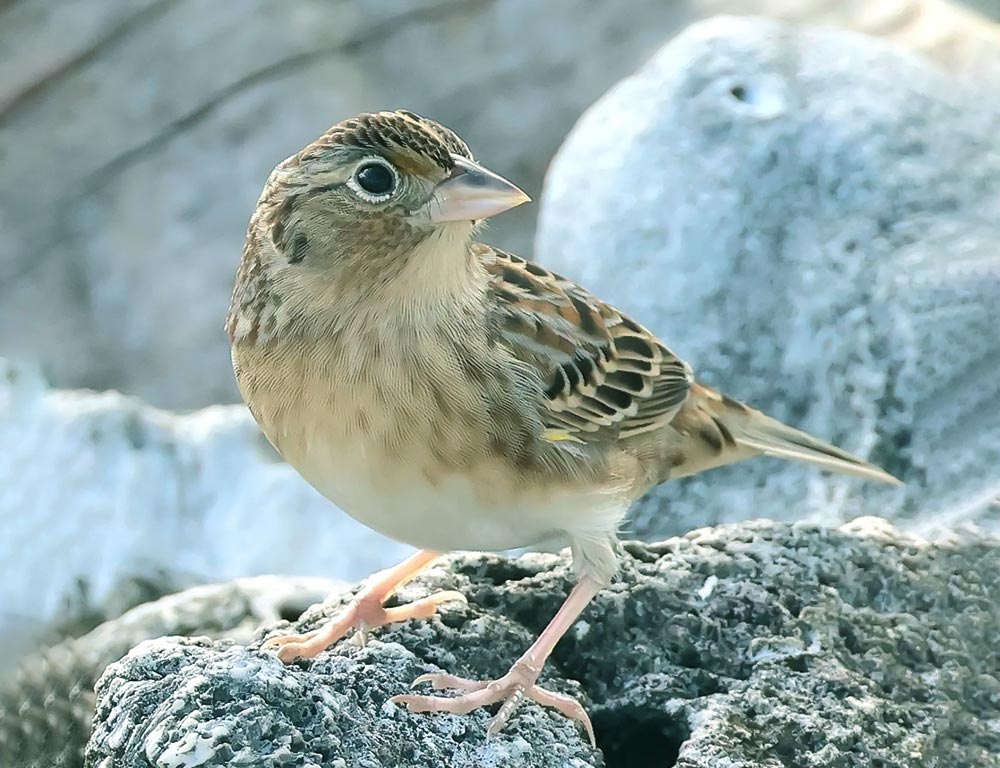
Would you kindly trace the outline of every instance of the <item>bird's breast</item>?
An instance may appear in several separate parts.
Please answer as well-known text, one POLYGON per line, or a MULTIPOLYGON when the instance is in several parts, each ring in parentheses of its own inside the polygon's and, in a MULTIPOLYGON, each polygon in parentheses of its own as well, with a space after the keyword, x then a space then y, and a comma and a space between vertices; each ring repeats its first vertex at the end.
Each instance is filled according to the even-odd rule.
POLYGON ((439 350, 408 351, 406 360, 382 348, 379 358, 360 364, 332 345, 319 349, 289 342, 280 352, 274 347, 234 348, 234 364, 241 391, 266 436, 286 460, 316 489, 358 520, 388 536, 421 547, 435 549, 503 549, 535 543, 570 528, 587 524, 587 517, 613 506, 619 515, 621 504, 603 489, 541 465, 540 422, 499 373, 469 372, 468 366, 439 350))

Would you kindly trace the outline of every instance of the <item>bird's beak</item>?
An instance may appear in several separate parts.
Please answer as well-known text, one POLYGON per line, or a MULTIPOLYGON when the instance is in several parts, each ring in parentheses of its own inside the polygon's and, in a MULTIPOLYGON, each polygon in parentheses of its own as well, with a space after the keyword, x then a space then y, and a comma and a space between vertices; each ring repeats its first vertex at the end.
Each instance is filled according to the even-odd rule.
POLYGON ((479 220, 493 216, 530 201, 530 197, 516 186, 502 177, 464 157, 453 155, 455 166, 450 175, 436 186, 430 205, 430 215, 432 223, 479 220))

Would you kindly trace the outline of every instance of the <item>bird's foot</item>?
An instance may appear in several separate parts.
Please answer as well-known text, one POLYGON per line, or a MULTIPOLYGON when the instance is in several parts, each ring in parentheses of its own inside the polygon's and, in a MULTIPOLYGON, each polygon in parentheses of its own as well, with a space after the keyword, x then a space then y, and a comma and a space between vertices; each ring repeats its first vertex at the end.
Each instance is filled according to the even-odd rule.
POLYGON ((407 694, 394 696, 389 700, 395 704, 405 706, 411 712, 444 712, 456 714, 466 714, 482 707, 502 701, 502 705, 488 725, 487 736, 494 736, 502 730, 525 698, 530 699, 543 706, 554 708, 570 719, 579 721, 586 730, 592 746, 596 744, 594 732, 590 719, 582 705, 572 697, 539 687, 535 684, 541 668, 519 659, 512 667, 508 673, 499 679, 491 682, 471 680, 444 673, 424 674, 414 680, 413 686, 429 681, 435 689, 462 691, 461 695, 453 697, 407 694))
POLYGON ((367 642, 369 629, 410 619, 429 618, 435 614, 439 605, 445 602, 457 601, 465 603, 466 599, 461 593, 454 591, 442 591, 408 604, 386 609, 382 604, 384 597, 375 591, 362 591, 340 614, 318 629, 307 633, 282 635, 267 639, 262 646, 264 650, 275 651, 279 659, 287 664, 299 659, 311 659, 353 631, 358 630, 362 645, 367 642))

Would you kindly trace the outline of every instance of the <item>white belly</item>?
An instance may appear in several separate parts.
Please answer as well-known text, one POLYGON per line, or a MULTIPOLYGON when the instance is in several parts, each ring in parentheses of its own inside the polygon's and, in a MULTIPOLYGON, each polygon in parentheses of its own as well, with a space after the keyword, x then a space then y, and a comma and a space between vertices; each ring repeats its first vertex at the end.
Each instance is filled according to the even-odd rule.
POLYGON ((330 500, 360 522, 389 537, 420 548, 436 550, 503 550, 563 538, 573 538, 594 531, 613 531, 628 507, 626 501, 608 492, 526 487, 506 466, 484 466, 470 474, 453 474, 432 478, 412 464, 390 464, 342 444, 339 449, 314 443, 302 456, 288 458, 305 479, 330 500))

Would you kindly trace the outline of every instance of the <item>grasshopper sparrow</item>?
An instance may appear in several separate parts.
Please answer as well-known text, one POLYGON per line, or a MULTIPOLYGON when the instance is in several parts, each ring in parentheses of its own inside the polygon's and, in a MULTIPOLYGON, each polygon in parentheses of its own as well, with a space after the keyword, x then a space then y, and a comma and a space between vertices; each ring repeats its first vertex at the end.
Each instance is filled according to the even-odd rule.
POLYGON ((631 503, 659 483, 762 454, 811 462, 819 467, 892 483, 895 478, 856 457, 697 383, 690 368, 646 329, 578 285, 527 260, 473 240, 478 222, 530 200, 519 188, 475 162, 466 144, 448 128, 407 111, 363 114, 340 123, 273 170, 252 216, 227 322, 235 372, 242 395, 266 436, 307 481, 357 520, 388 536, 422 549, 400 565, 375 575, 340 617, 313 633, 275 638, 269 643, 283 661, 313 657, 354 629, 433 615, 439 602, 463 597, 446 591, 400 607, 384 609, 385 598, 441 552, 452 550, 503 550, 561 537, 570 545, 578 582, 549 625, 501 679, 487 683, 437 673, 419 679, 460 696, 401 695, 393 699, 411 710, 462 713, 503 701, 489 732, 501 729, 521 700, 528 697, 582 722, 593 741, 590 721, 578 701, 535 685, 538 674, 554 646, 616 570, 616 529, 631 503))

